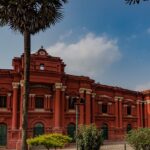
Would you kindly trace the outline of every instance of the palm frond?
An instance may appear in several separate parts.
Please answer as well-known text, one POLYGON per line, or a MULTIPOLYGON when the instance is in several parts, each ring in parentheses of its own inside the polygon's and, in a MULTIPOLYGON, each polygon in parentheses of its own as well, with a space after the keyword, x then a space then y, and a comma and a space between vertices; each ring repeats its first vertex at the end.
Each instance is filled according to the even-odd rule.
POLYGON ((147 0, 125 0, 126 3, 130 5, 133 4, 138 4, 142 1, 149 1, 147 0))
POLYGON ((29 33, 34 34, 42 30, 44 31, 45 29, 54 25, 58 22, 63 18, 63 10, 62 12, 63 5, 65 2, 66 4, 68 0, 6 0, 1 0, 0 3, 0 25, 4 25, 7 24, 11 29, 16 30, 22 33, 23 35, 24 31, 26 31, 31 32, 29 33))

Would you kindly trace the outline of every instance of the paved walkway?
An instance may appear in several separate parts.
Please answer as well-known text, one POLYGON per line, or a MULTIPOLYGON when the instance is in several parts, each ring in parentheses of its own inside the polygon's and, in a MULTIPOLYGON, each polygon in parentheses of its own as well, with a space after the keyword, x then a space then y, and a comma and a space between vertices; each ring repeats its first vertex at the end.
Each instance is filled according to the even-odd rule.
MULTIPOLYGON (((101 146, 100 150, 133 150, 129 145, 126 145, 126 149, 125 149, 125 145, 123 143, 119 144, 117 143, 115 144, 114 142, 113 144, 109 144, 101 146)), ((61 149, 56 149, 59 150, 76 150, 76 149, 75 145, 71 145, 71 146, 61 149)), ((32 148, 32 150, 44 150, 46 149, 38 148, 32 148)), ((53 150, 55 149, 50 149, 53 150)))

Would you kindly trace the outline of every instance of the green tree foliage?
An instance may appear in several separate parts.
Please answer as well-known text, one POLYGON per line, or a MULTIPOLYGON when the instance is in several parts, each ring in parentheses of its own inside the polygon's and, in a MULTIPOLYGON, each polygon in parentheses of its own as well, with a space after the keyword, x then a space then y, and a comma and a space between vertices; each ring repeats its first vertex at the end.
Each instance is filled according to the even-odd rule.
POLYGON ((126 2, 127 3, 131 5, 132 4, 138 4, 142 1, 149 1, 147 0, 125 0, 126 2))
POLYGON ((67 143, 71 142, 72 139, 69 137, 61 134, 55 133, 51 134, 49 134, 41 135, 37 137, 33 138, 27 140, 27 142, 30 147, 35 146, 43 145, 47 150, 49 150, 51 148, 56 148, 54 149, 59 148, 60 148, 64 147, 67 143))
POLYGON ((99 149, 103 142, 102 135, 101 131, 98 130, 95 125, 84 125, 80 126, 77 134, 76 137, 77 142, 80 149, 81 150, 99 150, 99 149))
POLYGON ((140 128, 136 130, 133 130, 129 131, 129 132, 126 136, 126 140, 129 144, 130 145, 136 150, 150 150, 150 128, 140 128))
POLYGON ((27 108, 28 104, 29 90, 30 66, 30 62, 31 36, 42 30, 43 31, 50 27, 62 19, 63 15, 62 11, 63 5, 63 4, 67 2, 67 0, 0 0, 0 26, 5 26, 5 25, 9 26, 12 30, 17 31, 19 31, 24 37, 24 74, 21 80, 24 80, 24 88, 22 108, 22 150, 27 150, 26 146, 27 132, 26 134, 27 128, 27 121, 28 123, 27 116, 27 108))

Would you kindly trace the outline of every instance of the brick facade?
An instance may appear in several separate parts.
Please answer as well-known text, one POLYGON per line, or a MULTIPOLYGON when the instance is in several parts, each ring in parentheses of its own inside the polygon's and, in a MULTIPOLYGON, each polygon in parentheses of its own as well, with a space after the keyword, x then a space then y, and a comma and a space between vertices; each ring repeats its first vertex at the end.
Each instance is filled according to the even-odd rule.
MULTIPOLYGON (((35 53, 31 55, 30 80, 30 93, 28 103, 28 137, 32 137, 40 132, 48 133, 51 132, 59 132, 69 134, 75 125, 76 121, 76 113, 75 109, 76 103, 79 111, 78 122, 80 124, 87 124, 95 123, 98 128, 106 130, 107 128, 105 138, 109 140, 119 140, 123 139, 125 134, 129 130, 133 128, 146 127, 150 127, 150 91, 139 92, 112 86, 103 85, 96 82, 88 77, 71 75, 65 73, 65 63, 58 57, 51 57, 45 50, 41 48, 35 53), (44 130, 36 131, 37 127, 44 130), (43 128, 40 128, 41 124, 43 128)), ((15 57, 12 62, 13 66, 13 69, 0 69, 0 128, 6 127, 6 142, 1 142, 0 145, 5 145, 9 148, 17 148, 21 139, 22 106, 23 88, 23 70, 24 66, 23 55, 20 57, 15 57)))

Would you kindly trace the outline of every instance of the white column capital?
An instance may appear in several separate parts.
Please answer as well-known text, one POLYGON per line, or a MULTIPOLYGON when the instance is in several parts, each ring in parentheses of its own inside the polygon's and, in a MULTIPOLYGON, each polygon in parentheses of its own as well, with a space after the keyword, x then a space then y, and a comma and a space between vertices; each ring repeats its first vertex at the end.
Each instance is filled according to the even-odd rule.
POLYGON ((23 87, 24 85, 24 80, 20 80, 20 86, 23 87))
POLYGON ((12 94, 11 93, 7 93, 7 95, 9 98, 12 94))
POLYGON ((108 102, 108 105, 111 106, 113 104, 110 102, 108 102))
POLYGON ((57 89, 61 89, 62 87, 62 83, 55 83, 55 88, 57 89))
POLYGON ((66 96, 66 99, 69 99, 69 96, 66 96))
POLYGON ((61 90, 64 91, 66 90, 67 86, 62 86, 61 90))
POLYGON ((53 95, 48 94, 43 95, 47 98, 49 98, 53 95))
POLYGON ((29 97, 33 97, 37 94, 29 94, 29 97))
POLYGON ((101 101, 97 101, 99 102, 97 103, 101 105, 103 102, 101 101))
POLYGON ((146 104, 150 104, 150 100, 146 100, 145 102, 146 104))
POLYGON ((13 89, 14 88, 18 88, 20 84, 19 82, 12 82, 13 89))
POLYGON ((123 97, 119 96, 115 96, 114 100, 117 101, 122 101, 123 99, 123 97))
POLYGON ((86 89, 86 94, 91 94, 92 93, 92 89, 86 89))
POLYGON ((95 98, 96 97, 96 93, 92 93, 92 98, 95 98))
POLYGON ((85 90, 86 92, 86 88, 80 88, 79 91, 80 94, 84 93, 85 90))

